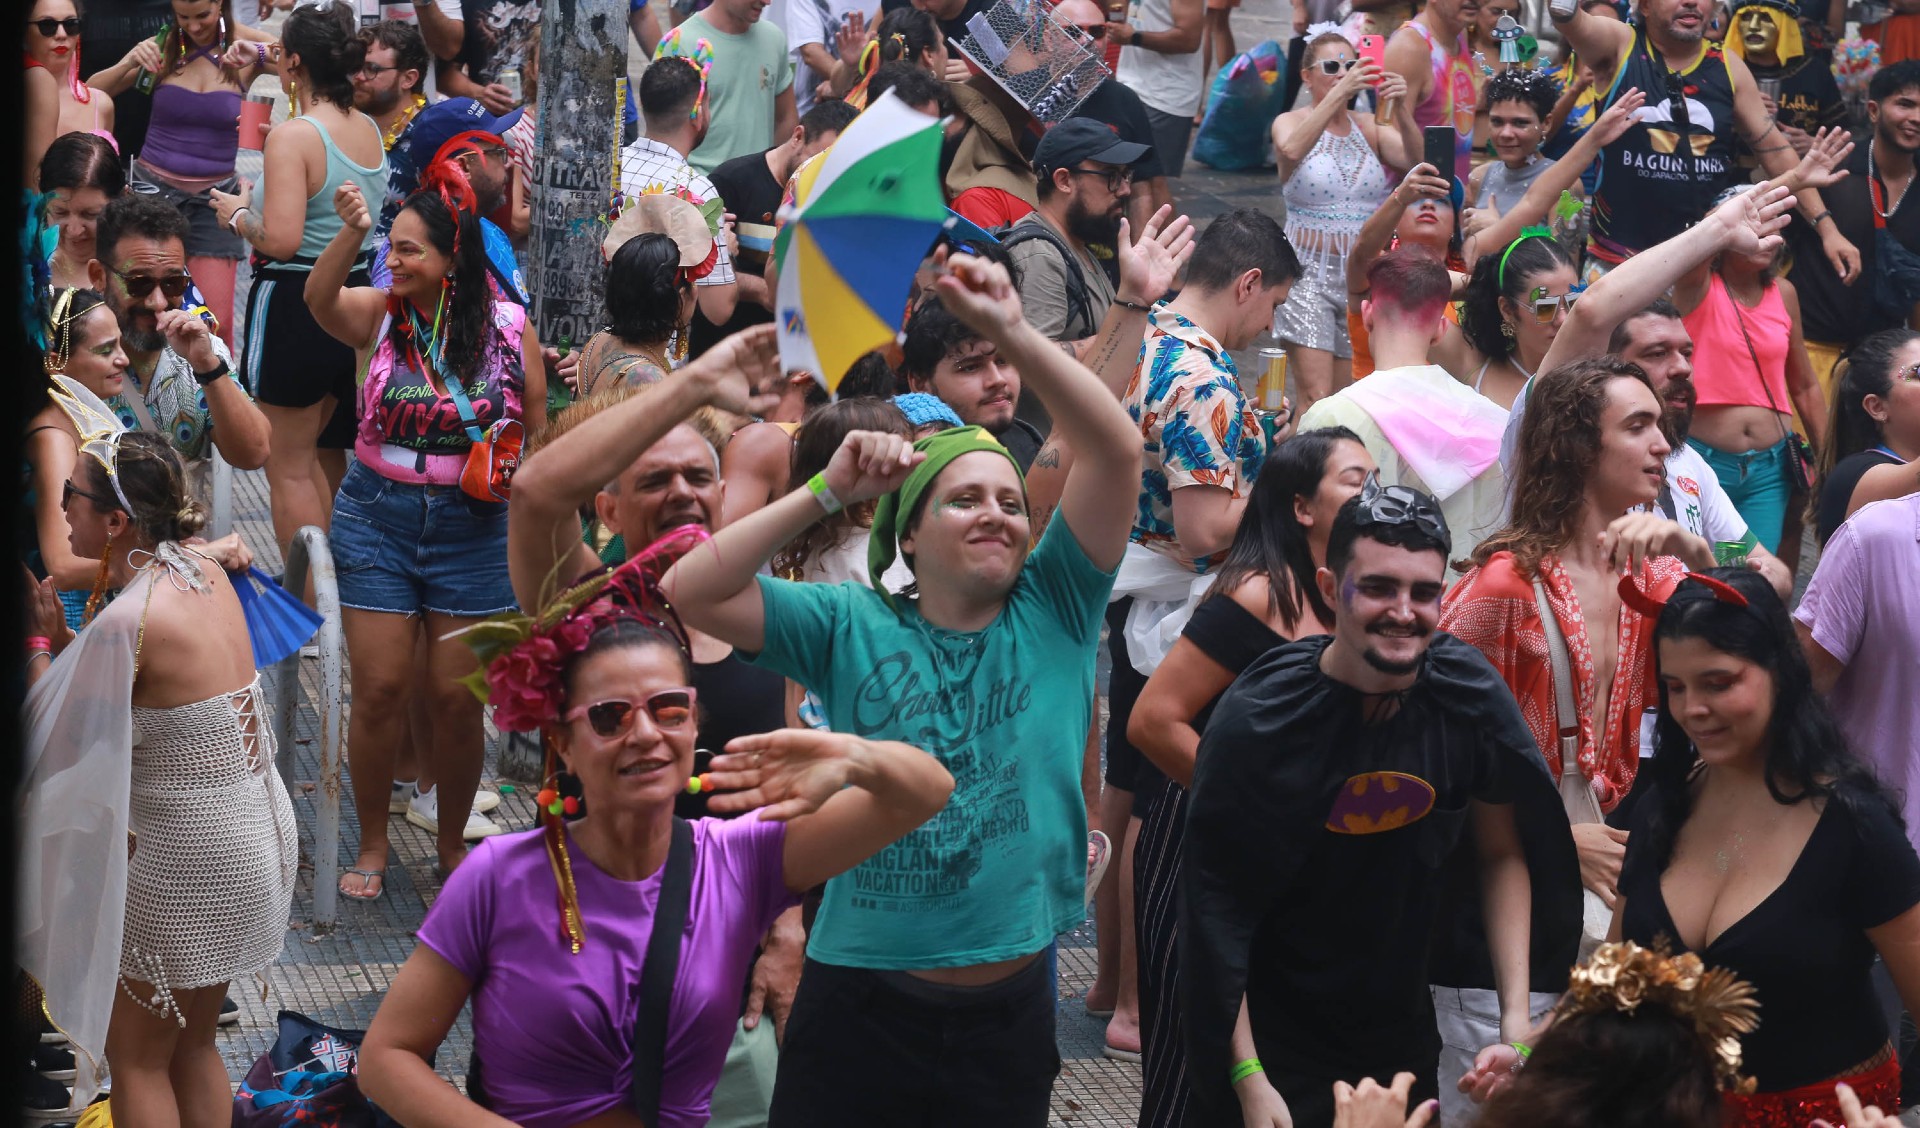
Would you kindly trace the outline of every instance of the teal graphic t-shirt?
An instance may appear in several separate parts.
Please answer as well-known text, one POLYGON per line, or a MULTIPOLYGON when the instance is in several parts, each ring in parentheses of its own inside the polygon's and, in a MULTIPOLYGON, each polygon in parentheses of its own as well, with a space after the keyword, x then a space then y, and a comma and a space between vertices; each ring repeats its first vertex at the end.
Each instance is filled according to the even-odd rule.
POLYGON ((911 744, 937 757, 956 779, 952 798, 938 816, 830 883, 809 941, 809 957, 834 965, 882 969, 918 969, 966 966, 1032 955, 1082 922, 1086 865, 1086 818, 1079 777, 1093 700, 1095 656, 1102 619, 1115 576, 1089 561, 1063 519, 1055 519, 1030 555, 1000 616, 981 632, 955 632, 932 627, 905 598, 898 614, 865 585, 796 583, 759 576, 765 611, 765 649, 752 660, 801 684, 821 699, 832 730, 911 744))

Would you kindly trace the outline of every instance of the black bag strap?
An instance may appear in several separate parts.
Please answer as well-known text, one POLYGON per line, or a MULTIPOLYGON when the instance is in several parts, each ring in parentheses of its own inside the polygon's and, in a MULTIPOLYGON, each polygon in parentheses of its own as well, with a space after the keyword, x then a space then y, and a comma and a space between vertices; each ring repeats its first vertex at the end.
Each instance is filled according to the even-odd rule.
POLYGON ((1692 123, 1684 92, 1684 77, 1672 70, 1652 48, 1650 34, 1643 29, 1636 31, 1638 43, 1655 75, 1663 80, 1673 122, 1678 128, 1678 142, 1676 150, 1686 168, 1687 180, 1686 207, 1682 214, 1685 226, 1692 226, 1703 218, 1707 210, 1702 203, 1702 191, 1692 144, 1692 123))
POLYGON ((640 983, 640 1006, 633 1039, 633 1069, 632 1108, 649 1127, 658 1124, 671 997, 690 903, 693 862, 693 836, 690 822, 674 817, 669 854, 665 864, 640 983))
POLYGON ((1091 290, 1085 278, 1080 260, 1064 240, 1045 223, 1016 223, 1001 229, 999 237, 1002 248, 1011 253, 1012 248, 1026 242, 1038 240, 1048 243, 1059 253, 1065 263, 1067 279, 1068 320, 1091 324, 1096 334, 1100 324, 1093 318, 1091 290))

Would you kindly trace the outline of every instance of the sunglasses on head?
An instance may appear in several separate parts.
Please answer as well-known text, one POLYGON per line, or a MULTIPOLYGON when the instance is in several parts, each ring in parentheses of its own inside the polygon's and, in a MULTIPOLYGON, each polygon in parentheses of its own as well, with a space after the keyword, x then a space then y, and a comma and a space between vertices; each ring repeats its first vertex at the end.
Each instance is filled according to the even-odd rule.
POLYGON ((1544 288, 1535 288, 1531 297, 1531 305, 1535 320, 1542 324, 1549 324, 1562 307, 1570 314, 1574 306, 1586 288, 1584 285, 1576 285, 1563 295, 1550 296, 1545 294, 1544 288))
POLYGON ((564 716, 569 722, 585 719, 594 733, 604 739, 623 735, 632 725, 638 710, 644 709, 657 730, 677 730, 689 724, 694 718, 695 690, 688 686, 659 691, 643 701, 627 699, 612 699, 575 707, 564 716))
POLYGON ((1431 498, 1409 487, 1398 485, 1382 486, 1376 472, 1369 472, 1358 498, 1357 527, 1412 525, 1425 535, 1438 541, 1451 551, 1451 536, 1443 515, 1431 498))
POLYGON ((183 296, 191 283, 191 275, 185 272, 172 273, 158 278, 146 275, 130 275, 108 266, 108 271, 121 281, 130 296, 139 299, 148 297, 157 286, 167 298, 177 299, 183 296))
POLYGON ((1331 76, 1336 76, 1352 69, 1360 63, 1358 59, 1327 59, 1319 61, 1316 65, 1323 74, 1331 76))
POLYGON ((77 37, 81 31, 81 21, 77 18, 56 19, 52 18, 44 18, 27 22, 44 37, 51 39, 60 31, 64 30, 69 37, 77 37))
POLYGON ((98 507, 107 510, 116 510, 120 508, 117 501, 105 498, 76 486, 70 478, 63 483, 61 506, 63 512, 69 508, 75 496, 86 497, 98 507))

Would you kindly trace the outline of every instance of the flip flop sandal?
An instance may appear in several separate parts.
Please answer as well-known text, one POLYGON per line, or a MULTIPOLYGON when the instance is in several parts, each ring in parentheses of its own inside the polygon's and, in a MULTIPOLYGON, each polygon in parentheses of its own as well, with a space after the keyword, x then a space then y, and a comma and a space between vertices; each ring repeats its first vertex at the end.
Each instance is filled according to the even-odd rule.
POLYGON ((351 892, 343 886, 339 890, 340 894, 351 899, 368 902, 377 900, 384 894, 384 869, 371 870, 350 868, 345 871, 345 875, 356 875, 362 877, 361 892, 351 892), (367 891, 377 879, 380 884, 379 889, 371 892, 367 891))
POLYGON ((1109 1043, 1104 1043, 1102 1054, 1107 1058, 1123 1062, 1138 1064, 1142 1061, 1142 1054, 1138 1051, 1132 1051, 1119 1048, 1109 1043))
POLYGON ((1095 893, 1111 861, 1112 851, 1111 841, 1102 831, 1094 830, 1088 835, 1088 865, 1083 912, 1089 909, 1094 899, 1095 893))
POLYGON ((1085 1006, 1085 1013, 1090 1017, 1096 1019, 1111 1019, 1115 1013, 1115 1009, 1110 1007, 1103 1009, 1098 1009, 1091 1006, 1085 1006))

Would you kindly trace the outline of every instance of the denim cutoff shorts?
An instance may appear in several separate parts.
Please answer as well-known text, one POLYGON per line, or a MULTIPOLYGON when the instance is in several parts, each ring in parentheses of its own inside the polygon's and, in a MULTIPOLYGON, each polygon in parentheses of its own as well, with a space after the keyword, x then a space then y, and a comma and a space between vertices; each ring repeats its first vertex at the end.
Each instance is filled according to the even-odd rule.
POLYGON ((335 501, 330 536, 342 606, 360 610, 410 614, 426 612, 475 618, 516 608, 507 562, 507 503, 479 501, 456 486, 416 485, 392 481, 357 460, 344 477, 335 501))

